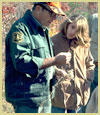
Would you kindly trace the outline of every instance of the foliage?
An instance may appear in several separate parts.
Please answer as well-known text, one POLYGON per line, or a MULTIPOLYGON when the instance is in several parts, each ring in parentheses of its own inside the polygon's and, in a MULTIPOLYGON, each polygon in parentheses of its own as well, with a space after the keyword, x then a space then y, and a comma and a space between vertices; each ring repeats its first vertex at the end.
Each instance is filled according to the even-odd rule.
MULTIPOLYGON (((67 12, 65 13, 69 16, 72 15, 76 13, 80 13, 79 14, 81 13, 83 15, 85 15, 85 13, 89 14, 88 13, 88 12, 89 11, 85 12, 84 11, 83 4, 85 3, 75 2, 72 2, 68 3, 68 4, 70 8, 69 12, 67 12)), ((87 10, 89 9, 85 9, 87 10)), ((86 6, 86 5, 85 4, 85 6, 86 6)))

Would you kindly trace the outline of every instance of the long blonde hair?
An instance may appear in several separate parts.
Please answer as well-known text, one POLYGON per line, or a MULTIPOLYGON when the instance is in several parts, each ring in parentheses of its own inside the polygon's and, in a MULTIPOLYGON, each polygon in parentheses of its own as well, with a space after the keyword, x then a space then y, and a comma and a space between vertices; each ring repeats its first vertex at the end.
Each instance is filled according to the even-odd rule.
POLYGON ((78 40, 76 41, 78 45, 89 47, 90 46, 90 42, 91 40, 89 36, 89 28, 87 19, 83 16, 78 14, 76 14, 72 16, 68 19, 63 22, 60 27, 60 31, 64 33, 66 36, 67 32, 67 29, 69 24, 76 22, 77 26, 76 38, 78 40))

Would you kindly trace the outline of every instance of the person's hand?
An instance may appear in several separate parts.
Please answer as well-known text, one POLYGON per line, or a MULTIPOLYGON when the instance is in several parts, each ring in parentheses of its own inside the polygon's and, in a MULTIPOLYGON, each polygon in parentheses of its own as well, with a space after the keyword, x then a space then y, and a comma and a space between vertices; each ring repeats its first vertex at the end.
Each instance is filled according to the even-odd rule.
POLYGON ((68 78, 67 77, 67 73, 62 69, 60 69, 56 67, 55 72, 56 77, 58 80, 62 77, 68 78))
POLYGON ((71 53, 69 52, 64 52, 57 54, 55 57, 55 65, 64 65, 69 63, 71 59, 71 53))

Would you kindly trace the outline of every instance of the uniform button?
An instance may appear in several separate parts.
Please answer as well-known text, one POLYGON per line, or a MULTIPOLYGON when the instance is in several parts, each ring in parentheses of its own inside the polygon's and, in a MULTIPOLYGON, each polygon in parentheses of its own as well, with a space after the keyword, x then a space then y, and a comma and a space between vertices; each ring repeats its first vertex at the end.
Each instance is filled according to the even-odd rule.
POLYGON ((40 83, 42 80, 43 79, 39 79, 40 83))

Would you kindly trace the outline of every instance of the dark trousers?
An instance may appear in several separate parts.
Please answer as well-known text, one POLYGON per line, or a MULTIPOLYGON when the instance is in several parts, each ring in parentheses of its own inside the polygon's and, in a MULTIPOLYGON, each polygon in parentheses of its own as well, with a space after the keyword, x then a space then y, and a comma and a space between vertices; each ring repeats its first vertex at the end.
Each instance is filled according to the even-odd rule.
POLYGON ((30 106, 23 104, 14 104, 13 106, 16 114, 17 113, 51 113, 51 100, 51 99, 47 101, 49 101, 49 105, 47 106, 44 105, 36 107, 32 107, 32 105, 30 106))

